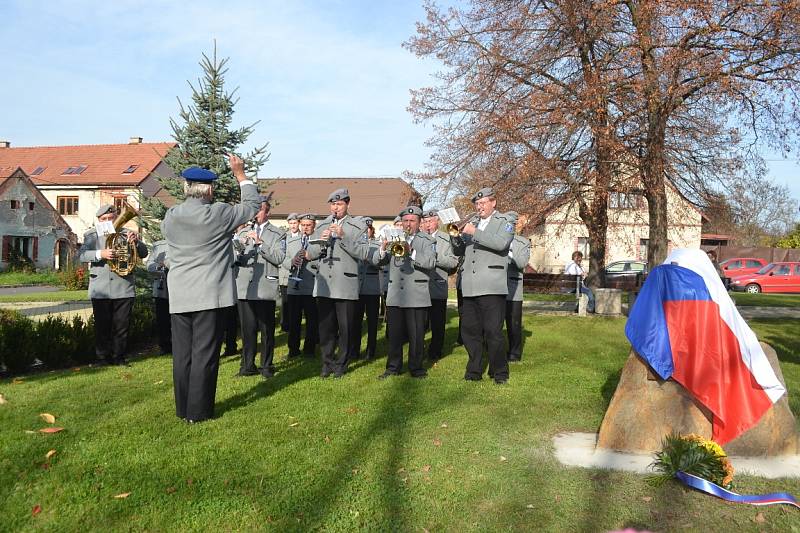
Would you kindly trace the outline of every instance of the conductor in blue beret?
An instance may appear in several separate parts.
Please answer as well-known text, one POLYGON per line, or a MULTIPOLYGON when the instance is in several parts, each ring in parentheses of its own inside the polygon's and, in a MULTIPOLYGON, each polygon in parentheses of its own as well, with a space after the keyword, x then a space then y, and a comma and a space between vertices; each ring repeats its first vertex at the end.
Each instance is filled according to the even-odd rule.
POLYGON ((260 205, 260 198, 255 184, 245 176, 243 160, 237 156, 229 156, 229 164, 241 190, 241 203, 234 205, 213 201, 213 183, 217 175, 206 169, 191 167, 183 171, 185 200, 167 211, 160 228, 167 242, 170 267, 168 275, 170 312, 172 321, 173 375, 176 410, 177 416, 191 423, 200 422, 213 417, 220 351, 224 328, 225 314, 236 302, 236 288, 232 266, 234 261, 230 237, 237 227, 252 219, 260 205))
POLYGON ((493 188, 485 187, 476 192, 471 199, 478 215, 464 225, 459 236, 453 238, 453 252, 464 259, 459 269, 461 290, 463 295, 461 322, 461 335, 469 357, 464 379, 470 381, 481 380, 484 371, 483 360, 484 344, 487 348, 489 375, 499 384, 506 384, 509 378, 509 372, 503 328, 508 290, 507 276, 509 248, 514 236, 514 226, 505 216, 496 210, 497 202, 493 188))

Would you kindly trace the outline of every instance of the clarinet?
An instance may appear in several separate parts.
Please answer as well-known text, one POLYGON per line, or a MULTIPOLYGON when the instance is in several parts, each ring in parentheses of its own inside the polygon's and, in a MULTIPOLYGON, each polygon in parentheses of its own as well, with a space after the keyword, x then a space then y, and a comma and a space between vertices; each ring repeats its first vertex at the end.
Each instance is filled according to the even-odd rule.
POLYGON ((294 289, 297 290, 302 281, 301 272, 305 262, 305 253, 308 246, 309 236, 305 235, 301 238, 303 242, 300 249, 293 260, 289 278, 294 282, 294 289), (299 261, 296 259, 301 258, 299 261))

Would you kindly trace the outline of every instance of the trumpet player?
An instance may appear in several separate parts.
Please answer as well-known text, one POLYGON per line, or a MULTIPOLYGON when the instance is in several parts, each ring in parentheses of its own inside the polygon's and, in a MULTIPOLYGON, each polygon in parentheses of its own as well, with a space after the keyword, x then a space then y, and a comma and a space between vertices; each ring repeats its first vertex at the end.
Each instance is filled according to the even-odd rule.
POLYGON ((435 267, 436 259, 433 240, 427 233, 419 231, 422 214, 421 207, 409 206, 400 213, 406 237, 401 242, 383 240, 379 249, 379 264, 389 264, 389 285, 387 297, 387 315, 389 348, 386 369, 379 379, 401 374, 403 365, 403 343, 408 339, 408 366, 411 376, 415 378, 423 378, 428 375, 422 365, 425 328, 428 310, 431 304, 429 289, 429 271, 435 267))
MULTIPOLYGON (((79 253, 81 262, 90 263, 90 273, 88 293, 92 303, 95 325, 95 348, 98 361, 110 364, 127 365, 127 338, 131 313, 134 301, 134 276, 132 272, 122 277, 110 267, 117 258, 121 251, 106 247, 108 234, 105 229, 116 220, 117 213, 113 204, 104 204, 97 210, 96 215, 98 223, 96 228, 86 232, 79 253)), ((146 245, 139 240, 138 234, 125 228, 118 230, 124 235, 129 245, 134 247, 140 259, 146 257, 148 253, 146 245)))
POLYGON ((434 242, 434 252, 436 256, 435 268, 430 271, 430 278, 429 285, 431 304, 429 315, 429 320, 431 331, 431 340, 428 350, 428 358, 432 361, 436 361, 442 357, 442 351, 445 329, 448 292, 448 277, 455 272, 458 265, 459 259, 453 252, 449 235, 439 229, 440 221, 437 210, 428 210, 423 215, 423 228, 432 238, 434 242))
POLYGON ((464 258, 460 269, 460 282, 463 298, 461 324, 462 339, 469 356, 464 378, 470 382, 482 379, 483 369, 482 359, 484 342, 487 347, 489 363, 489 374, 498 385, 508 383, 509 371, 502 328, 505 315, 505 303, 508 292, 507 276, 509 247, 514 235, 514 225, 502 214, 497 211, 495 193, 491 187, 478 190, 471 200, 477 211, 477 216, 464 225, 459 236, 453 238, 454 254, 464 258))
POLYGON ((332 375, 340 379, 347 371, 349 353, 351 349, 358 295, 358 262, 367 258, 370 252, 369 244, 363 238, 367 228, 363 221, 348 214, 350 197, 348 189, 338 189, 329 194, 328 201, 331 215, 318 226, 305 254, 307 260, 319 260, 314 292, 317 299, 319 318, 319 337, 322 362, 321 377, 325 378, 332 375))
POLYGON ((265 378, 273 377, 275 372, 273 363, 276 302, 280 300, 279 279, 279 268, 285 259, 286 245, 284 238, 284 230, 269 223, 270 199, 265 196, 260 196, 260 210, 256 213, 253 226, 242 230, 237 236, 243 248, 239 256, 236 282, 239 314, 243 346, 239 376, 255 375, 259 373, 265 378), (260 350, 261 354, 261 365, 260 370, 255 367, 255 355, 259 345, 257 337, 261 334, 260 350))
POLYGON ((318 343, 318 318, 317 307, 313 296, 313 292, 317 268, 316 262, 310 262, 305 259, 305 252, 308 247, 309 241, 314 232, 316 223, 316 216, 310 213, 298 215, 300 234, 286 237, 286 255, 283 266, 289 272, 287 289, 288 301, 287 309, 288 325, 288 341, 289 357, 300 356, 301 327, 303 316, 305 316, 305 337, 302 354, 306 356, 314 356, 316 347, 318 343))
POLYGON ((362 327, 364 317, 366 314, 367 330, 367 343, 365 359, 370 360, 375 358, 377 341, 377 327, 381 290, 380 270, 377 265, 378 256, 377 251, 381 243, 375 237, 375 230, 373 226, 373 219, 369 217, 362 217, 367 226, 367 232, 364 237, 372 249, 368 259, 359 262, 359 298, 356 311, 355 330, 353 337, 353 347, 351 351, 351 357, 358 360, 361 356, 362 327))

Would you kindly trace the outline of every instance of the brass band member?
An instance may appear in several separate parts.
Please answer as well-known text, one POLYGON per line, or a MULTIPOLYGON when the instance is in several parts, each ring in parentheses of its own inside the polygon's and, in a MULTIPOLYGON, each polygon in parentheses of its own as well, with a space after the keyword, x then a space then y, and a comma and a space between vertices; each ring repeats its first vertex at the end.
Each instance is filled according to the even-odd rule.
POLYGON ((437 210, 429 210, 423 214, 423 229, 434 239, 434 251, 436 255, 436 263, 435 268, 431 270, 429 284, 431 303, 429 317, 431 332, 431 340, 428 352, 428 358, 432 361, 436 361, 442 357, 442 351, 445 329, 448 293, 448 280, 450 275, 454 273, 458 265, 459 259, 453 252, 449 235, 439 229, 440 222, 437 210))
MULTIPOLYGON (((285 332, 289 332, 288 309, 288 293, 287 291, 289 270, 281 266, 279 270, 280 298, 280 320, 281 330, 285 332)), ((299 214, 292 212, 287 217, 287 230, 285 234, 285 238, 300 236, 299 223, 299 214)))
POLYGON ((340 379, 347 371, 348 355, 352 345, 351 337, 354 330, 355 308, 358 297, 358 262, 367 258, 370 251, 369 244, 361 238, 366 231, 366 226, 361 220, 347 214, 351 196, 346 189, 338 189, 329 195, 328 200, 331 216, 319 224, 313 236, 315 240, 324 242, 324 244, 311 243, 305 255, 308 260, 319 260, 314 293, 317 298, 319 317, 319 334, 322 363, 321 378, 332 376, 340 379))
MULTIPOLYGON (((107 234, 98 232, 103 230, 101 225, 84 233, 83 244, 79 252, 80 262, 91 263, 88 293, 92 303, 95 322, 95 349, 98 360, 111 364, 126 365, 127 341, 131 313, 134 303, 134 276, 132 272, 122 277, 110 269, 108 262, 117 259, 117 251, 106 247, 107 234)), ((147 247, 140 241, 136 232, 123 228, 119 231, 126 236, 128 242, 134 245, 140 258, 146 257, 148 253, 147 247)), ((98 222, 113 222, 117 214, 112 204, 104 204, 96 212, 98 222)))
POLYGON ((162 232, 168 242, 170 299, 173 339, 173 374, 177 416, 191 422, 199 422, 213 417, 220 349, 224 327, 225 309, 236 303, 236 287, 231 266, 234 259, 230 236, 237 227, 253 217, 258 210, 260 202, 256 186, 245 177, 243 160, 236 156, 230 156, 230 166, 241 188, 242 203, 235 205, 220 202, 214 203, 212 182, 218 177, 212 172, 195 166, 183 171, 182 176, 187 180, 184 189, 186 196, 184 202, 169 209, 161 226, 162 232))
POLYGON ((383 240, 380 249, 380 263, 389 265, 389 287, 387 297, 387 320, 390 325, 388 334, 389 350, 385 372, 379 378, 402 374, 403 358, 403 343, 408 339, 408 365, 411 376, 415 378, 423 378, 428 375, 422 365, 424 336, 428 310, 431 304, 429 289, 429 271, 435 267, 436 257, 433 247, 433 240, 427 233, 419 232, 422 210, 416 206, 409 206, 400 213, 405 236, 401 242, 383 240))
POLYGON ((259 210, 256 214, 253 226, 239 232, 238 238, 242 248, 238 258, 236 280, 239 316, 243 345, 239 376, 257 375, 260 371, 255 366, 255 356, 258 346, 258 334, 261 333, 261 362, 260 373, 265 379, 274 376, 275 370, 273 363, 276 302, 280 299, 279 280, 279 268, 285 257, 286 243, 284 239, 284 230, 269 223, 270 202, 268 197, 261 196, 259 210))
POLYGON ((167 243, 165 239, 154 242, 152 252, 148 257, 147 269, 152 279, 152 292, 155 314, 155 320, 159 346, 162 354, 172 353, 171 340, 171 320, 169 312, 169 297, 167 281, 167 276, 169 269, 169 262, 167 256, 167 243))
POLYGON ((289 273, 287 290, 288 296, 288 320, 289 324, 288 339, 289 358, 300 356, 301 327, 303 316, 305 316, 305 338, 302 354, 306 356, 314 356, 318 340, 319 327, 317 307, 313 295, 316 274, 318 267, 316 262, 310 262, 305 259, 305 251, 308 247, 309 241, 315 230, 316 218, 313 214, 307 213, 299 216, 300 235, 286 237, 286 257, 284 261, 284 266, 289 273))
POLYGON ((464 345, 469 355, 465 376, 465 380, 476 381, 482 379, 483 369, 482 360, 484 342, 487 347, 489 362, 489 374, 497 384, 507 383, 509 374, 502 328, 505 311, 505 302, 508 291, 507 280, 508 250, 514 234, 514 227, 505 216, 496 211, 496 200, 494 190, 488 187, 480 190, 471 198, 479 218, 464 225, 460 238, 453 239, 454 254, 465 257, 459 270, 461 274, 461 288, 463 296, 461 332, 464 345))
MULTIPOLYGON (((508 343, 507 359, 511 362, 517 362, 521 361, 523 341, 522 311, 523 295, 523 275, 530 258, 531 243, 529 239, 517 233, 509 246, 508 259, 508 293, 506 301, 506 311, 505 320, 508 343)), ((523 221, 516 212, 512 211, 505 214, 510 223, 514 224, 519 233, 524 226, 523 221)))
MULTIPOLYGON (((365 314, 367 321, 367 345, 364 357, 368 360, 375 358, 377 341, 377 327, 381 290, 380 270, 376 264, 376 260, 368 259, 359 262, 359 299, 357 303, 354 338, 354 345, 351 356, 355 359, 361 358, 362 325, 365 314)), ((375 238, 375 230, 373 226, 373 219, 369 217, 362 217, 367 226, 367 232, 364 237, 373 250, 369 256, 377 258, 377 250, 380 246, 380 241, 375 238)))

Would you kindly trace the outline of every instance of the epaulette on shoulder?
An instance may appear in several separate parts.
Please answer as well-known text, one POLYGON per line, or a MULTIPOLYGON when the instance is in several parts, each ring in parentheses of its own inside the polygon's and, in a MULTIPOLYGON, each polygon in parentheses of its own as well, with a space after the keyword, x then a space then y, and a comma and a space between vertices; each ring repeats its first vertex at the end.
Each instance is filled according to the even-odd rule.
POLYGON ((346 223, 347 223, 357 228, 361 231, 367 230, 366 229, 366 223, 365 223, 360 219, 351 216, 347 218, 346 223))

